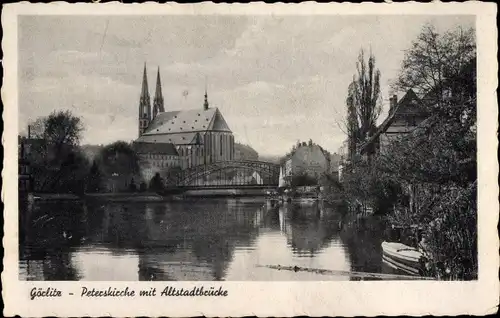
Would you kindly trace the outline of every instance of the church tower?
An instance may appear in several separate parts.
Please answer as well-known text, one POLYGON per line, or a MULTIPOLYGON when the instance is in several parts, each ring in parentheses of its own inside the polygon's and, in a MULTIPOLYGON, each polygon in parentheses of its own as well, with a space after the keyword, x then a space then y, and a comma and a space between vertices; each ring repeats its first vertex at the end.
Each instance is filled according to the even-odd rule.
POLYGON ((158 68, 155 95, 153 103, 153 119, 155 118, 157 114, 161 112, 165 112, 164 106, 164 102, 162 94, 161 86, 160 71, 158 66, 158 68))
POLYGON ((145 62, 144 67, 142 86, 139 108, 139 137, 143 134, 148 126, 151 120, 151 111, 150 96, 149 94, 147 78, 146 64, 145 62))

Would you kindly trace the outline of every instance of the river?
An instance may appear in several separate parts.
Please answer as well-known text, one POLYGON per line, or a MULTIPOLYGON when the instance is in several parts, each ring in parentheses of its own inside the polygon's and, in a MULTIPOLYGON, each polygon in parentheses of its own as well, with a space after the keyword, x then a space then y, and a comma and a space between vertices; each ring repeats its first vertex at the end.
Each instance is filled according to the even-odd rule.
POLYGON ((20 251, 19 274, 21 280, 75 280, 98 281, 186 280, 192 281, 230 280, 277 281, 357 280, 361 278, 348 274, 355 272, 400 274, 382 263, 381 251, 382 231, 380 226, 369 224, 346 224, 340 212, 334 207, 316 203, 273 206, 261 199, 194 199, 190 201, 134 203, 92 202, 76 203, 38 203, 30 208, 22 207, 20 222, 20 251), (268 267, 277 265, 304 268, 327 269, 331 271, 328 275, 311 272, 280 270, 268 267))

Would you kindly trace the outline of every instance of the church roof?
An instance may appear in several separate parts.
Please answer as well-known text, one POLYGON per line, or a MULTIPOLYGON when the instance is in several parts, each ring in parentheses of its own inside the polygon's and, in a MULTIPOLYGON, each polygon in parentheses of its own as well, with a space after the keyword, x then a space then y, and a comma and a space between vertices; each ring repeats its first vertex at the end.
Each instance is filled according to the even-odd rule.
POLYGON ((140 154, 146 153, 159 154, 167 155, 178 156, 178 153, 174 145, 175 144, 169 143, 160 142, 156 143, 140 142, 134 142, 133 145, 135 151, 140 154))
POLYGON ((151 123, 143 136, 147 135, 168 134, 185 133, 211 131, 220 131, 231 132, 231 131, 219 110, 216 108, 210 108, 206 110, 196 110, 175 111, 159 113, 151 123))
POLYGON ((150 134, 148 135, 144 134, 136 140, 138 142, 151 143, 171 143, 175 145, 192 144, 201 144, 201 138, 204 134, 204 132, 190 132, 186 133, 182 133, 162 134, 150 134))

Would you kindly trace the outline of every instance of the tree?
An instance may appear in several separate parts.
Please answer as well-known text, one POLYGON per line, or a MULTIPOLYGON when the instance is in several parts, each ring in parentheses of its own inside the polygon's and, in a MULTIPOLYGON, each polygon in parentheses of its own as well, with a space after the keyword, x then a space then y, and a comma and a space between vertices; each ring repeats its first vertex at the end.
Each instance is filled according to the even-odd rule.
POLYGON ((85 181, 89 167, 89 162, 80 150, 79 146, 79 142, 83 128, 80 118, 72 115, 70 111, 51 112, 50 116, 39 118, 35 121, 37 129, 32 133, 36 139, 30 141, 31 150, 30 158, 37 191, 52 192, 63 192, 82 193, 84 189, 85 181))
MULTIPOLYGON (((353 78, 353 80, 349 86, 346 102, 347 110, 346 125, 349 143, 349 151, 351 159, 356 152, 357 144, 366 140, 376 131, 376 122, 381 112, 380 93, 380 79, 381 75, 379 70, 375 68, 375 58, 371 53, 368 59, 368 64, 366 63, 363 50, 361 50, 358 56, 358 61, 356 64, 357 73, 353 78)), ((375 149, 370 149, 368 152, 369 155, 373 154, 375 149)))
POLYGON ((130 180, 139 174, 139 158, 131 145, 123 141, 118 141, 102 148, 98 154, 97 159, 104 175, 105 179, 117 185, 119 189, 124 190, 129 189, 125 186, 130 180))
POLYGON ((80 118, 72 115, 71 111, 58 111, 60 112, 55 112, 50 115, 45 122, 44 139, 50 143, 59 147, 64 144, 65 145, 78 146, 83 128, 80 118))
POLYGON ((396 90, 406 91, 411 88, 421 96, 425 96, 429 106, 442 106, 444 94, 447 90, 452 89, 451 93, 455 95, 460 95, 463 84, 460 80, 464 73, 464 69, 470 66, 471 61, 475 59, 476 54, 475 31, 473 28, 465 29, 461 27, 447 31, 443 34, 438 34, 434 26, 429 24, 424 26, 416 41, 413 42, 411 48, 406 51, 399 76, 393 87, 396 90))
POLYGON ((149 190, 155 192, 160 192, 164 190, 164 181, 161 177, 159 173, 156 173, 154 177, 151 179, 149 187, 149 190))
POLYGON ((449 277, 457 279, 471 279, 477 275, 477 199, 476 132, 476 57, 474 30, 458 28, 439 35, 432 26, 426 25, 417 39, 406 53, 399 76, 393 88, 404 89, 411 88, 422 96, 430 117, 419 126, 413 133, 391 145, 387 154, 379 157, 378 167, 383 173, 383 177, 399 184, 408 200, 400 204, 400 208, 391 215, 392 219, 406 225, 418 223, 423 225, 425 244, 424 250, 430 256, 432 273, 441 277, 449 277))
POLYGON ((97 160, 93 160, 89 173, 87 180, 87 187, 86 191, 91 193, 93 192, 97 193, 101 191, 102 189, 102 174, 96 161, 97 160))

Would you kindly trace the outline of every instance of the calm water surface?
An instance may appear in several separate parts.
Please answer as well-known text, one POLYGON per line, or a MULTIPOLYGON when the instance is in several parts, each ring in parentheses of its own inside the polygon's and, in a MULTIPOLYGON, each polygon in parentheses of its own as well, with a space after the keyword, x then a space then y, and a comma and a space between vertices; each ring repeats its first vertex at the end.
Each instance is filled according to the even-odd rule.
POLYGON ((92 281, 183 280, 352 280, 356 278, 344 273, 355 271, 383 273, 395 273, 382 263, 380 244, 382 240, 381 232, 376 226, 356 227, 346 225, 338 211, 334 208, 315 203, 304 205, 287 204, 283 206, 271 206, 263 200, 253 199, 206 199, 189 201, 162 203, 78 203, 38 204, 30 208, 23 208, 20 224, 20 280, 88 280, 92 281), (297 266, 333 270, 340 274, 321 275, 314 273, 270 269, 265 265, 297 266))

